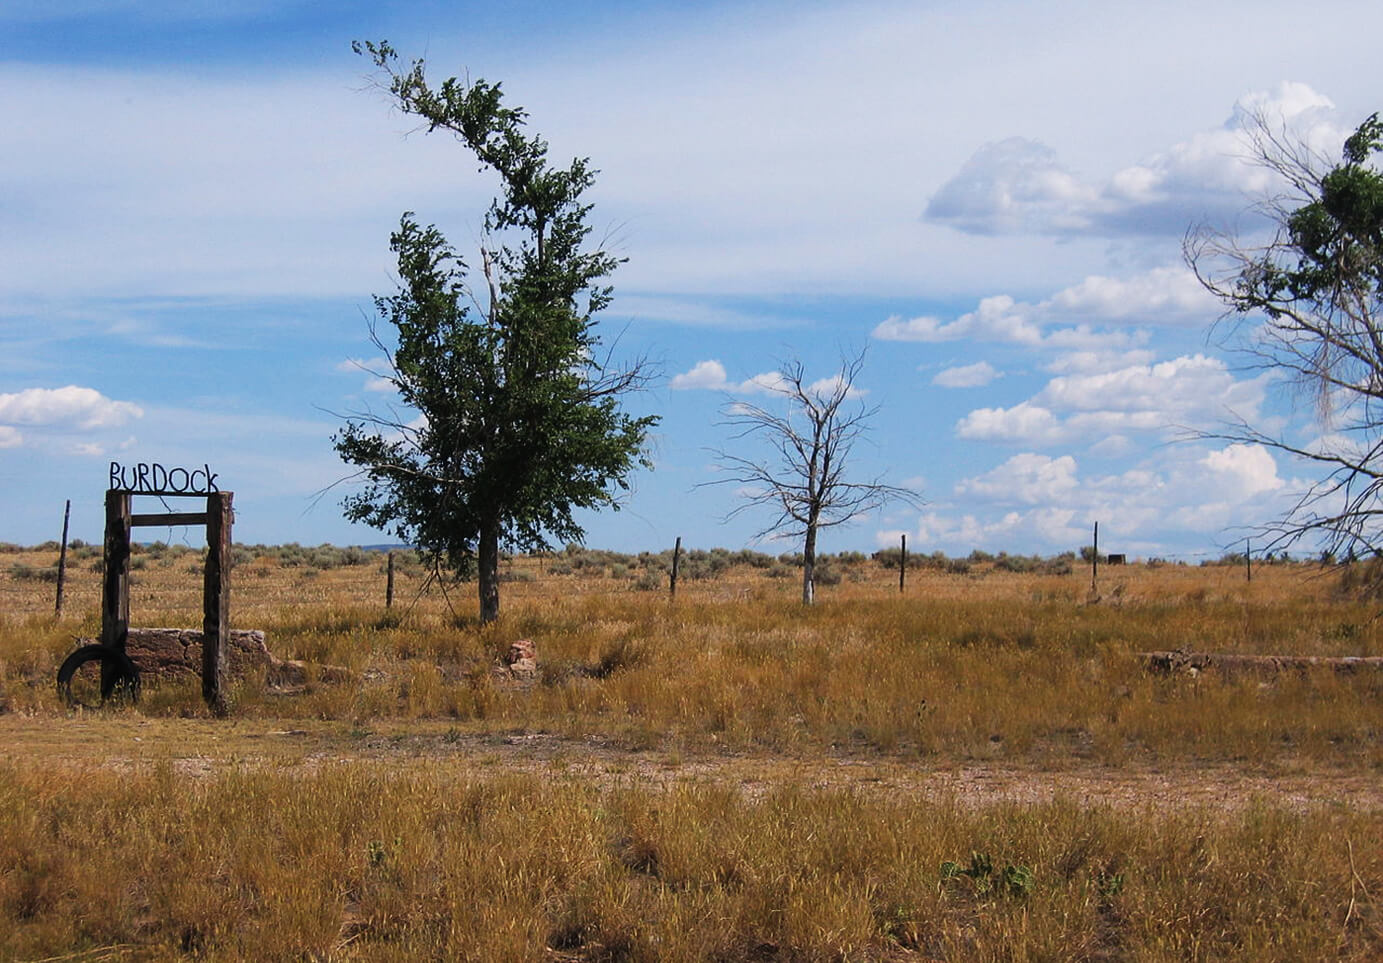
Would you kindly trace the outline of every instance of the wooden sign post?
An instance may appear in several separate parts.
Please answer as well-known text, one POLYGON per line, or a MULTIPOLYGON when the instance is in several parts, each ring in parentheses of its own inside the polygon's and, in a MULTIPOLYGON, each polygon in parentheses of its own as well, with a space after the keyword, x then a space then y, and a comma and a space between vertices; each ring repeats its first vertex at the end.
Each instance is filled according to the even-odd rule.
MULTIPOLYGON (((107 491, 105 502, 106 515, 100 646, 124 657, 129 627, 129 582, 132 520, 131 497, 128 492, 107 491)), ((119 659, 102 659, 101 691, 103 699, 108 697, 127 668, 119 659)), ((137 672, 129 682, 137 694, 138 677, 137 672)))
POLYGON ((232 492, 207 495, 206 523, 208 550, 204 573, 203 664, 202 690, 204 699, 215 715, 225 715, 227 708, 225 692, 226 662, 228 655, 231 554, 232 492))
POLYGON ((72 702, 70 686, 74 673, 87 662, 101 660, 101 698, 107 699, 119 688, 132 698, 138 698, 139 673, 126 654, 130 614, 129 602, 131 531, 134 527, 206 526, 208 548, 204 576, 203 609, 203 698, 216 715, 225 715, 227 708, 225 680, 228 643, 233 506, 233 493, 216 490, 214 474, 208 469, 191 472, 146 465, 129 466, 131 482, 126 482, 126 469, 112 462, 110 479, 135 486, 107 490, 100 644, 82 646, 65 660, 58 674, 58 689, 68 703, 72 702), (132 513, 132 497, 137 494, 164 497, 204 497, 205 512, 132 513), (147 482, 161 477, 174 479, 167 488, 154 489, 147 482))

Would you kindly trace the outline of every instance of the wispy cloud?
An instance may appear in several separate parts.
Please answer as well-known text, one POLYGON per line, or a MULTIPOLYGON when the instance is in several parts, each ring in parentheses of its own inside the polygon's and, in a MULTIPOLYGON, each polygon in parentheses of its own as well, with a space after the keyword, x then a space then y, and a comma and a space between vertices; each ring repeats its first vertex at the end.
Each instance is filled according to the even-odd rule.
POLYGON ((972 364, 947 368, 933 377, 932 384, 948 388, 970 388, 988 385, 1003 374, 986 361, 982 361, 972 364))
POLYGON ((1045 303, 1036 306, 1016 301, 1007 294, 983 298, 976 309, 948 322, 931 316, 921 316, 910 319, 895 317, 887 319, 874 328, 872 335, 877 340, 934 343, 967 340, 1066 349, 1107 349, 1131 345, 1144 336, 1125 330, 1099 330, 1087 324, 1063 327, 1048 327, 1048 314, 1045 303))

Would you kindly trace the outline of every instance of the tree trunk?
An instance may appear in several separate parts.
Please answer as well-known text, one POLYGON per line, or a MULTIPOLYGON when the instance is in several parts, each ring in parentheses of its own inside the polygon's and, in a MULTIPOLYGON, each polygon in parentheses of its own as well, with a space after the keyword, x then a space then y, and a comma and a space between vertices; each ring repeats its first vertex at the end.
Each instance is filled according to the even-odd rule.
POLYGON ((1287 671, 1305 672, 1319 668, 1328 668, 1342 674, 1352 674, 1366 670, 1383 671, 1383 657, 1374 656, 1354 657, 1342 657, 1203 653, 1179 651, 1138 652, 1138 656, 1149 670, 1165 674, 1180 671, 1200 671, 1216 669, 1227 674, 1241 673, 1274 676, 1287 671))
POLYGON ((803 553, 803 595, 802 600, 804 604, 811 605, 814 601, 814 580, 816 537, 816 528, 815 524, 808 524, 806 532, 803 553))
POLYGON ((480 607, 480 619, 482 623, 489 623, 498 619, 500 606, 499 581, 499 526, 497 522, 488 521, 482 524, 478 542, 478 584, 480 607))

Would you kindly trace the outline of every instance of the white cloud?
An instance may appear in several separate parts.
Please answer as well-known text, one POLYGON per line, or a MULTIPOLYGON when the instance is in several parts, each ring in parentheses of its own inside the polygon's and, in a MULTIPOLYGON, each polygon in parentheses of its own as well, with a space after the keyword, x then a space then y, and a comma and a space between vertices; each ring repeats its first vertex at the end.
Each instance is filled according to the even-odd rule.
POLYGON ((1058 442, 1066 436, 1059 419, 1050 410, 1026 401, 1010 408, 980 408, 969 413, 958 422, 955 430, 958 437, 973 440, 1015 442, 1042 445, 1058 442))
POLYGON ((1102 186, 1078 178, 1061 163, 1055 152, 1037 142, 1017 137, 983 146, 933 195, 923 217, 967 233, 986 235, 1009 233, 1178 236, 1193 222, 1204 219, 1223 220, 1244 210, 1248 198, 1267 194, 1286 186, 1274 172, 1252 161, 1252 119, 1258 115, 1327 156, 1337 153, 1346 131, 1334 121, 1332 102, 1304 84, 1285 82, 1270 91, 1257 91, 1241 97, 1224 126, 1199 132, 1169 148, 1116 170, 1102 186))
POLYGON ((770 371, 757 374, 737 385, 728 385, 726 389, 733 393, 742 394, 767 394, 780 393, 786 389, 785 379, 779 371, 770 371))
POLYGON ((1021 453, 1013 456, 996 468, 985 474, 959 482, 955 490, 959 496, 970 496, 990 501, 1039 505, 1062 501, 1078 486, 1076 461, 1070 454, 1054 458, 1036 453, 1021 453))
POLYGON ((1148 365, 1157 357, 1153 351, 1145 349, 1133 349, 1126 351, 1110 351, 1090 350, 1074 351, 1061 355, 1042 367, 1044 371, 1054 374, 1073 374, 1103 372, 1131 366, 1148 365))
POLYGON ((948 388, 963 388, 982 387, 989 384, 997 378, 1003 375, 988 362, 982 361, 973 364, 953 367, 943 370, 933 377, 932 384, 948 388))
POLYGON ((933 342, 949 340, 942 330, 953 326, 933 316, 921 316, 906 320, 900 317, 895 316, 887 319, 876 326, 871 335, 878 340, 895 341, 908 341, 933 342))
POLYGON ((1031 551, 1039 549, 1048 553, 1073 550, 1090 539, 1090 531, 1077 511, 1069 508, 1041 507, 1022 511, 1009 511, 996 516, 981 516, 971 513, 956 515, 933 511, 922 514, 910 544, 919 552, 941 550, 953 555, 964 555, 975 549, 994 551, 1031 551))
MULTIPOLYGON (((739 395, 774 394, 783 392, 787 386, 784 377, 779 371, 762 372, 738 383, 729 382, 725 367, 720 361, 712 359, 698 362, 688 371, 674 376, 668 384, 672 390, 717 390, 739 395)), ((820 379, 807 389, 817 394, 834 389, 837 378, 820 379)), ((860 393, 852 389, 848 397, 858 397, 860 393)))
POLYGON ((719 360, 704 360, 696 363, 690 371, 675 375, 668 384, 672 390, 695 390, 699 389, 716 390, 725 390, 728 380, 726 370, 719 360))
POLYGON ((1202 461, 1215 480, 1213 491, 1223 496, 1227 494, 1241 498, 1249 498, 1262 493, 1277 491, 1284 487, 1285 483, 1277 474, 1276 464, 1270 452, 1261 445, 1236 443, 1219 450, 1209 452, 1202 461))
POLYGON ((1090 446, 1088 450, 1090 454, 1102 457, 1114 458, 1130 454, 1134 448, 1134 444, 1128 436, 1116 433, 1108 434, 1103 438, 1090 446))
MULTIPOLYGON (((843 397, 847 399, 861 399, 867 394, 867 389, 862 389, 853 384, 844 385, 844 375, 838 374, 833 376, 815 381, 807 389, 807 393, 819 399, 830 399, 843 391, 843 397)), ((779 387, 773 390, 781 390, 779 387)))
POLYGON ((1220 306, 1185 267, 1161 267, 1123 278, 1093 275, 1037 303, 1021 302, 1006 294, 983 297, 975 309, 949 321, 930 314, 909 319, 894 316, 876 325, 871 335, 878 340, 935 343, 964 340, 1004 343, 1076 351, 1106 353, 1147 341, 1148 333, 1140 329, 1129 330, 1129 325, 1206 325, 1220 314, 1220 306))
POLYGON ((873 329, 871 337, 886 341, 909 341, 931 343, 965 340, 1018 344, 1032 347, 1104 349, 1127 345, 1140 339, 1141 335, 1124 331, 1097 331, 1085 324, 1044 331, 1047 315, 1045 304, 1034 305, 1017 301, 1007 294, 982 298, 975 310, 948 322, 927 315, 907 320, 897 317, 888 318, 873 329))
POLYGON ((1179 232, 1190 222, 1212 216, 1219 220, 1243 210, 1247 198, 1264 196, 1287 186, 1274 172, 1253 160, 1252 130, 1260 116, 1276 131, 1287 131, 1289 139, 1298 139, 1319 151, 1337 154, 1346 132, 1333 121, 1334 103, 1305 84, 1282 81, 1274 90, 1248 93, 1239 99, 1229 119, 1219 129, 1202 131, 1162 152, 1116 173, 1104 189, 1103 219, 1107 228, 1143 233, 1151 230, 1179 232))
POLYGON ((23 437, 21 433, 13 427, 5 425, 0 425, 0 449, 17 447, 23 443, 23 437))
POLYGON ((133 403, 109 399, 94 389, 71 385, 58 389, 27 389, 16 393, 0 394, 0 424, 56 428, 74 431, 93 431, 118 426, 143 415, 142 409, 133 403))
POLYGON ((1006 294, 983 298, 976 309, 951 322, 943 322, 933 317, 920 317, 905 321, 899 318, 889 318, 874 329, 873 336, 881 340, 932 342, 938 342, 968 339, 1037 345, 1043 340, 1040 328, 1029 319, 1025 305, 1020 305, 1006 294))
POLYGON ((1044 304, 1049 317, 1069 316, 1105 322, 1131 320, 1140 323, 1173 322, 1203 324, 1217 316, 1223 307, 1197 280, 1192 272, 1184 267, 1159 267, 1133 277, 1121 279, 1097 275, 1088 276, 1080 283, 1060 291, 1044 304))
POLYGON ((1034 400, 1056 410, 1079 411, 1162 412, 1171 420, 1181 419, 1204 420, 1207 416, 1222 417, 1231 411, 1249 419, 1255 417, 1266 387, 1260 379, 1242 382, 1236 380, 1223 361, 1197 354, 1149 365, 1134 365, 1116 370, 1094 373, 1061 375, 1053 378, 1034 400))
POLYGON ((1118 473, 1082 475, 1073 456, 1024 452, 1011 457, 993 469, 956 483, 951 501, 936 505, 917 520, 917 551, 941 549, 959 555, 977 547, 989 550, 1060 552, 1089 543, 1093 523, 1100 523, 1102 548, 1145 554, 1171 554, 1157 539, 1171 533, 1193 533, 1208 554, 1218 554, 1217 546, 1234 527, 1256 525, 1283 512, 1302 483, 1281 480, 1270 453, 1258 446, 1233 444, 1215 450, 1193 445, 1155 449, 1139 464, 1118 473))
POLYGON ((1039 142, 1020 137, 1012 137, 997 143, 986 144, 977 150, 954 177, 945 183, 930 200, 924 217, 970 233, 987 234, 1082 229, 1089 221, 1083 213, 1096 200, 1096 192, 1060 165, 1054 151, 1039 142))
POLYGON ((1111 370, 1094 370, 1056 376, 1032 398, 1007 408, 979 408, 959 420, 955 431, 961 438, 1042 446, 1107 443, 1111 436, 1120 436, 1125 444, 1130 433, 1163 432, 1180 428, 1211 425, 1230 417, 1254 421, 1264 400, 1269 374, 1243 381, 1237 380, 1222 361, 1196 354, 1154 364, 1137 364, 1111 370))

